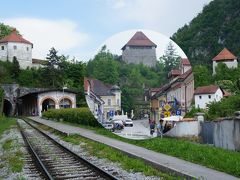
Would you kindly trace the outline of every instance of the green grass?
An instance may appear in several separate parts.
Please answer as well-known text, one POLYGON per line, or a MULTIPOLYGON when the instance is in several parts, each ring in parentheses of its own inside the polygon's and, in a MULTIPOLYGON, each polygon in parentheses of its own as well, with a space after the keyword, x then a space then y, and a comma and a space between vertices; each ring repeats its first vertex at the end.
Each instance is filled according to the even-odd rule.
POLYGON ((113 162, 115 162, 119 163, 122 168, 130 172, 141 172, 147 176, 158 176, 162 178, 163 179, 178 179, 178 178, 166 173, 164 173, 156 169, 149 165, 146 165, 143 160, 141 160, 134 158, 128 156, 120 151, 103 144, 84 138, 78 135, 65 136, 61 135, 60 136, 63 140, 71 143, 77 145, 81 144, 80 145, 90 153, 88 154, 101 158, 105 158, 113 162))
POLYGON ((3 150, 7 151, 11 149, 13 144, 12 145, 13 141, 12 139, 9 139, 5 141, 2 147, 3 149, 3 150))
POLYGON ((22 153, 19 149, 18 151, 14 153, 14 154, 7 158, 8 161, 12 172, 21 172, 23 168, 24 163, 22 159, 23 154, 22 153))
POLYGON ((16 119, 12 118, 9 118, 0 116, 0 137, 2 135, 4 131, 10 128, 11 126, 16 125, 16 119))
POLYGON ((24 164, 23 159, 22 161, 23 154, 20 150, 14 151, 16 152, 10 151, 13 147, 15 144, 13 139, 9 139, 5 141, 2 147, 3 147, 3 148, 6 152, 3 158, 8 162, 9 166, 10 167, 12 172, 21 172, 24 164))
MULTIPOLYGON (((20 150, 18 150, 14 152, 11 151, 12 148, 19 148, 15 142, 13 141, 16 141, 12 139, 8 139, 3 143, 2 147, 5 152, 3 157, 0 157, 7 161, 12 172, 21 172, 23 167, 24 163, 22 159, 23 154, 22 153, 20 150)), ((16 119, 12 118, 2 117, 0 117, 0 136, 7 130, 14 126, 16 126, 16 119)), ((0 164, 0 169, 2 166, 2 164, 0 164)))

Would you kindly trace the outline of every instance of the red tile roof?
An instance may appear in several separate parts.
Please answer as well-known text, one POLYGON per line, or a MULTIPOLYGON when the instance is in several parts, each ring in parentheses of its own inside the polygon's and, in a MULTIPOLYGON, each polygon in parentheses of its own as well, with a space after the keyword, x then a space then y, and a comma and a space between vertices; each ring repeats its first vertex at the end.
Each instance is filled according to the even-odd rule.
POLYGON ((189 59, 187 58, 182 58, 181 63, 183 65, 191 65, 189 59))
POLYGON ((151 88, 150 91, 153 92, 158 92, 161 88, 162 87, 158 88, 151 88))
POLYGON ((16 29, 13 29, 10 35, 6 36, 0 40, 0 43, 13 42, 24 43, 33 45, 31 42, 23 38, 21 35, 17 34, 17 33, 16 29))
POLYGON ((192 74, 192 68, 189 69, 189 70, 184 73, 180 75, 178 79, 182 79, 185 80, 188 76, 192 74))
POLYGON ((85 77, 84 80, 84 90, 87 91, 88 87, 88 81, 90 82, 91 86, 91 91, 95 94, 99 96, 113 96, 114 94, 112 93, 112 89, 117 87, 117 88, 121 89, 119 87, 115 85, 105 84, 101 81, 97 79, 89 78, 85 77))
POLYGON ((194 94, 196 95, 201 94, 213 94, 217 91, 219 87, 215 85, 211 85, 209 86, 205 86, 199 87, 195 90, 194 94))
POLYGON ((150 46, 157 47, 157 45, 150 40, 143 32, 139 31, 137 31, 134 35, 122 48, 122 50, 124 50, 126 46, 150 46))
POLYGON ((171 75, 173 76, 177 76, 181 74, 181 70, 175 69, 174 69, 170 71, 171 75))
POLYGON ((228 97, 232 95, 231 93, 225 90, 223 90, 224 94, 224 97, 228 97))
POLYGON ((227 48, 224 48, 217 56, 212 59, 214 61, 229 60, 233 60, 237 58, 237 57, 230 52, 227 48))

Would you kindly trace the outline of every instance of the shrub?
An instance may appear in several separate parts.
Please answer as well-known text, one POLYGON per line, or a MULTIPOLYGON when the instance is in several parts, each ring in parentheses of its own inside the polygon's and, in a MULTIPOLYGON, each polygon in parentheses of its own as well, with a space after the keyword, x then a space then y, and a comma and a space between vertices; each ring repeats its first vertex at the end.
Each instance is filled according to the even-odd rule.
POLYGON ((47 111, 43 112, 42 116, 45 118, 49 119, 58 120, 56 121, 62 120, 68 122, 75 123, 83 125, 91 126, 95 127, 100 126, 98 122, 94 117, 90 111, 89 108, 85 107, 87 108, 78 108, 60 109, 50 109, 47 111))
POLYGON ((184 117, 187 118, 193 118, 194 117, 196 113, 202 112, 205 113, 203 109, 193 107, 189 112, 188 111, 184 117))
POLYGON ((240 109, 240 95, 234 95, 236 96, 231 96, 227 98, 222 100, 219 102, 214 102, 209 105, 209 109, 208 113, 210 116, 214 118, 210 118, 213 119, 217 117, 226 117, 233 116, 235 111, 239 111, 240 109))

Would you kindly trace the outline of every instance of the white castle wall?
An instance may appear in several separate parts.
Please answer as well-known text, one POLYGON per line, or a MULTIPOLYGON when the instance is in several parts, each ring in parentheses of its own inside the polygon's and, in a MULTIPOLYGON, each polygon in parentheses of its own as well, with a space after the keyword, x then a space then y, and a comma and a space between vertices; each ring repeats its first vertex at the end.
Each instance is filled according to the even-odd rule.
POLYGON ((13 60, 14 55, 17 59, 20 65, 20 67, 24 69, 28 67, 32 67, 32 45, 30 44, 21 43, 13 42, 10 42, 6 43, 0 43, 0 60, 7 61, 8 59, 11 63, 13 60), (2 48, 3 46, 3 50, 2 48), (17 48, 14 48, 15 47, 17 48))

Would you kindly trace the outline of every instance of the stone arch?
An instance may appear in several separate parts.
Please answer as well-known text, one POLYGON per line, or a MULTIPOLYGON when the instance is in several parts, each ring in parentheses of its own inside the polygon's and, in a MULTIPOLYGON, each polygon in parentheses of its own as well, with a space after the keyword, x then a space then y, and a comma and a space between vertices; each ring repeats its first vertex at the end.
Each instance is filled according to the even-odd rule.
POLYGON ((53 98, 49 96, 48 96, 46 97, 45 97, 41 100, 40 105, 42 107, 42 111, 47 111, 49 109, 55 109, 57 104, 57 101, 53 98))
POLYGON ((74 103, 72 99, 70 97, 66 96, 63 96, 65 97, 61 97, 59 100, 59 104, 58 102, 59 106, 59 108, 73 108, 73 103, 74 103))
POLYGON ((11 116, 13 111, 13 106, 11 102, 9 100, 5 99, 4 98, 3 107, 3 114, 6 116, 11 116))

